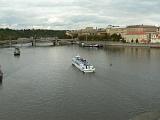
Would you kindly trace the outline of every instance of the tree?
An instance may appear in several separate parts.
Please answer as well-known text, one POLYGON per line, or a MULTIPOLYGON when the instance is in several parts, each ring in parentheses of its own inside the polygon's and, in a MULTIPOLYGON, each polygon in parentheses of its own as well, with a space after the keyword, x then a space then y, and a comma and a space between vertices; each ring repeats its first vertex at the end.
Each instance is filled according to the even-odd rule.
POLYGON ((114 41, 120 41, 122 38, 121 34, 118 34, 118 35, 115 33, 111 35, 111 40, 114 41))
POLYGON ((131 43, 133 43, 134 42, 132 38, 131 43))
POLYGON ((7 28, 5 29, 0 29, 0 40, 7 40, 11 39, 24 38, 24 37, 27 38, 34 37, 36 34, 36 38, 45 37, 54 37, 63 38, 67 38, 66 31, 67 30, 46 30, 42 29, 44 30, 40 29, 28 29, 18 30, 14 30, 7 28))

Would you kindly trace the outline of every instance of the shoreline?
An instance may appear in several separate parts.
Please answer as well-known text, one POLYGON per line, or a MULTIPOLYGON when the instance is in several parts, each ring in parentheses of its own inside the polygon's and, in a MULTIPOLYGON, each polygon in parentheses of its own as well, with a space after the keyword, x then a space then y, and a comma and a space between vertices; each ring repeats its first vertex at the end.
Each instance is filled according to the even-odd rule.
MULTIPOLYGON (((125 43, 119 42, 105 41, 76 41, 80 43, 62 43, 57 46, 61 46, 63 45, 78 44, 82 43, 89 44, 99 44, 104 46, 105 47, 110 47, 108 46, 117 47, 134 47, 149 48, 156 48, 160 49, 160 43, 152 43, 148 44, 138 43, 125 43)), ((0 45, 0 48, 4 48, 13 47, 17 45, 18 44, 13 44, 12 46, 8 44, 9 45, 0 45)), ((49 46, 53 46, 54 45, 47 44, 47 45, 42 43, 42 45, 38 46, 38 42, 37 45, 37 47, 49 46)), ((22 44, 21 48, 23 46, 22 44)))
POLYGON ((114 42, 110 42, 106 41, 108 42, 104 41, 79 41, 87 44, 100 44, 104 46, 105 47, 109 46, 122 47, 138 47, 153 48, 159 48, 160 50, 160 43, 152 43, 148 44, 136 43, 128 43, 114 42))

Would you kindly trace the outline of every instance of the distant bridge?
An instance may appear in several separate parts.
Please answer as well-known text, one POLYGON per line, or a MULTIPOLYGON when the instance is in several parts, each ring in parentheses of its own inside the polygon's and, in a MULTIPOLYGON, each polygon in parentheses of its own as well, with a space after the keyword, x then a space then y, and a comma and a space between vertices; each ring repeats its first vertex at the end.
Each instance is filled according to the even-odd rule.
POLYGON ((32 46, 36 46, 38 42, 39 43, 50 43, 54 46, 64 44, 72 44, 76 43, 77 40, 75 39, 59 39, 56 37, 52 37, 54 38, 42 38, 38 39, 26 38, 20 38, 16 40, 8 40, 0 41, 0 45, 3 46, 8 46, 12 47, 12 45, 17 44, 24 44, 31 43, 32 46))

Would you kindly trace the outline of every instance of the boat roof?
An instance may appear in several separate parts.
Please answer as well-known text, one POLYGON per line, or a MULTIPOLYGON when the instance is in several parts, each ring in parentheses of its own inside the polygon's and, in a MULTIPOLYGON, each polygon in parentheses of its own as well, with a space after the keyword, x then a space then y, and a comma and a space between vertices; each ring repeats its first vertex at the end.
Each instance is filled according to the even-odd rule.
POLYGON ((74 57, 79 58, 81 57, 78 55, 74 57))
POLYGON ((87 66, 92 65, 88 63, 87 60, 80 57, 75 57, 78 58, 77 60, 87 66))

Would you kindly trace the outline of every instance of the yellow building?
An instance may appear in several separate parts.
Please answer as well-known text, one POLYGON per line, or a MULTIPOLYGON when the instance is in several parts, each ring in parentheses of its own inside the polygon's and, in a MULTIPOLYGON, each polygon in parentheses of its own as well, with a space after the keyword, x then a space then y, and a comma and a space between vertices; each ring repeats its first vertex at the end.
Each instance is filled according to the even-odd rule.
POLYGON ((116 27, 118 28, 111 27, 109 28, 107 28, 106 31, 108 33, 111 35, 114 34, 119 34, 123 37, 121 38, 125 38, 126 32, 127 32, 126 28, 120 28, 116 27))
POLYGON ((87 27, 84 29, 82 29, 78 31, 78 36, 85 35, 96 35, 97 33, 97 29, 95 29, 92 27, 87 27))

